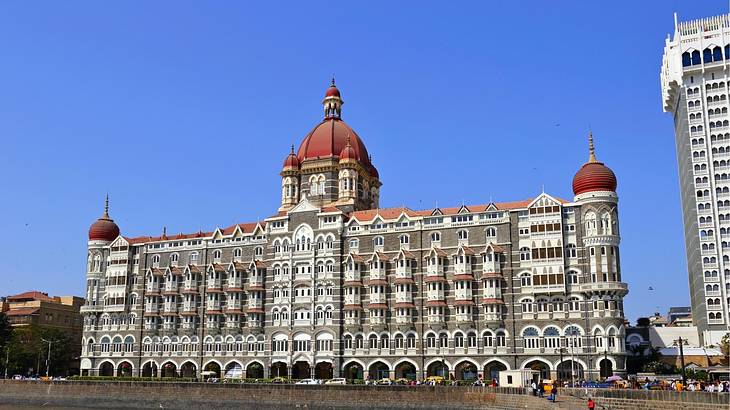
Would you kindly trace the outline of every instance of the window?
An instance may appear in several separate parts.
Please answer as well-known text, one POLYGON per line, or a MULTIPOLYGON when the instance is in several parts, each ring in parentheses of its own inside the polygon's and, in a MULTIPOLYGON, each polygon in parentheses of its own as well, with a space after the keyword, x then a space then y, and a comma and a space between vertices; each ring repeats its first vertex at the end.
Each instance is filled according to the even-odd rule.
POLYGON ((464 230, 461 230, 457 232, 457 236, 459 240, 467 240, 468 238, 468 231, 464 230))
POLYGON ((359 240, 357 239, 351 239, 349 242, 349 246, 351 249, 355 248, 359 248, 359 240))
POLYGON ((438 232, 434 232, 430 234, 431 242, 440 242, 441 238, 441 234, 438 232))
POLYGON ((380 236, 378 236, 373 238, 373 245, 376 247, 382 247, 384 244, 384 238, 380 236))
POLYGON ((496 236, 496 229, 492 227, 490 227, 486 229, 486 237, 489 238, 495 238, 496 236))
POLYGON ((535 349, 539 348, 539 333, 537 329, 531 327, 524 330, 523 332, 524 348, 527 349, 535 349))
POLYGON ((526 247, 522 247, 521 249, 520 247, 520 261, 529 261, 530 259, 530 248, 526 247))
POLYGON ((155 267, 159 267, 160 259, 160 255, 153 255, 152 260, 152 266, 155 267))
POLYGON ((257 256, 262 256, 263 254, 263 247, 259 246, 254 249, 254 255, 257 256))
MULTIPOLYGON (((233 255, 234 259, 239 260, 239 262, 242 256, 242 251, 240 248, 236 248, 235 250, 234 248, 233 255)), ((277 245, 278 247, 278 244, 277 245)))
POLYGON ((178 261, 179 259, 179 255, 175 253, 174 253, 170 255, 170 262, 171 266, 177 266, 178 261))
POLYGON ((520 283, 522 287, 532 286, 531 285, 531 273, 527 272, 525 272, 520 275, 520 283))
POLYGON ((213 261, 218 263, 221 261, 221 257, 222 253, 221 250, 215 250, 213 253, 213 261))
POLYGON ((190 253, 188 258, 190 266, 191 265, 197 265, 198 261, 198 252, 194 252, 190 253))
POLYGON ((408 235, 402 235, 399 237, 399 241, 401 245, 408 245, 410 241, 410 239, 408 235))

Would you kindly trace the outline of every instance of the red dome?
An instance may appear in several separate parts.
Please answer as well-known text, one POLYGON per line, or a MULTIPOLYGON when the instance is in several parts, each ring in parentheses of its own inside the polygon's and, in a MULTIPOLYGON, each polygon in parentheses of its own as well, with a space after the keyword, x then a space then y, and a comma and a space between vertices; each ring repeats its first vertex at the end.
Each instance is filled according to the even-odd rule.
POLYGON ((617 187, 617 180, 615 175, 611 169, 606 166, 601 162, 595 161, 589 161, 581 167, 581 169, 575 174, 572 185, 574 194, 577 195, 587 192, 600 191, 606 191, 615 192, 617 187))
POLYGON ((299 160, 293 150, 293 146, 292 145, 292 150, 290 154, 288 154, 284 162, 283 167, 286 168, 298 168, 300 164, 299 160))
POLYGON ((342 150, 339 155, 340 162, 341 161, 349 159, 356 160, 357 160, 357 157, 355 152, 349 142, 347 144, 342 150))
POLYGON ((365 169, 369 169, 373 168, 370 162, 368 153, 365 146, 355 132, 346 124, 341 119, 330 117, 325 119, 312 130, 304 139, 299 148, 297 156, 301 163, 308 159, 339 157, 340 154, 348 143, 348 136, 354 157, 365 169))
POLYGON ((94 240, 107 241, 112 241, 118 237, 120 233, 120 229, 109 216, 105 214, 90 226, 88 234, 89 240, 94 241, 94 240))
POLYGON ((336 86, 332 85, 326 90, 325 98, 328 97, 341 97, 340 92, 336 86))

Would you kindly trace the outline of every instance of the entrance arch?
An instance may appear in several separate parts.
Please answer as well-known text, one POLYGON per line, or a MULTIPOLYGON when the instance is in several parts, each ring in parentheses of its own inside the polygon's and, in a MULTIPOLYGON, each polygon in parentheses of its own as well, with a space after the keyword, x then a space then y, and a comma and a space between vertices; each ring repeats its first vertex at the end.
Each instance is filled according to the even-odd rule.
POLYGON ((315 367, 315 378, 328 380, 333 378, 333 368, 331 363, 327 362, 318 362, 315 367))
POLYGON ((197 376, 197 369, 195 364, 191 362, 185 362, 181 367, 180 372, 180 376, 184 378, 196 378, 197 376))
POLYGON ((243 378, 243 366, 239 363, 234 361, 226 365, 224 374, 224 378, 228 379, 231 378, 235 379, 239 379, 243 378))
POLYGON ((114 375, 114 367, 112 363, 107 361, 107 362, 102 363, 99 368, 99 375, 102 376, 109 377, 113 377, 114 375))
POLYGON ((449 370, 448 366, 442 361, 438 360, 431 363, 427 368, 427 376, 431 377, 432 376, 440 376, 447 380, 449 370))
POLYGON ((523 368, 532 370, 539 371, 539 375, 534 376, 533 378, 537 383, 541 380, 550 378, 550 367, 548 364, 538 360, 533 360, 524 364, 523 368))
POLYGON ((605 358, 600 361, 599 366, 600 364, 600 377, 603 379, 607 378, 613 375, 613 364, 610 359, 605 358))
POLYGON ((506 365, 498 361, 491 361, 485 365, 484 372, 484 377, 490 380, 494 379, 499 380, 499 372, 508 370, 506 365))
POLYGON ((252 362, 247 366, 246 371, 246 379, 258 379, 264 377, 264 370, 263 365, 257 362, 252 362))
POLYGON ((276 362, 271 365, 271 372, 270 376, 273 378, 280 377, 288 378, 288 369, 286 363, 282 362, 276 362))
POLYGON ((390 378, 390 370, 388 365, 380 361, 377 361, 369 366, 369 378, 378 380, 385 378, 390 378))
POLYGON ((143 365, 142 373, 142 377, 146 377, 155 378, 158 376, 158 368, 156 363, 152 361, 148 362, 143 365))
POLYGON ((344 377, 349 380, 362 380, 364 371, 363 366, 356 362, 351 362, 344 366, 344 377))
POLYGON ((205 379, 210 377, 215 378, 221 378, 221 365, 214 361, 211 361, 206 364, 203 369, 204 374, 203 378, 205 379))
POLYGON ((574 377, 577 381, 584 378, 584 369, 581 363, 568 359, 559 364, 557 368, 558 379, 565 380, 572 380, 574 377))
POLYGON ((117 377, 132 377, 133 368, 131 364, 127 361, 123 361, 117 365, 117 377))
POLYGON ((478 376, 478 369, 476 365, 466 360, 461 362, 455 366, 455 376, 456 380, 476 380, 478 376))
POLYGON ((311 368, 309 362, 303 361, 296 361, 292 367, 292 379, 306 379, 311 377, 311 368))
POLYGON ((161 372, 161 376, 164 378, 176 378, 177 376, 177 369, 176 365, 172 362, 166 362, 162 367, 161 372))
POLYGON ((417 372, 416 368, 412 363, 407 361, 403 361, 395 367, 395 379, 400 379, 417 380, 417 372))

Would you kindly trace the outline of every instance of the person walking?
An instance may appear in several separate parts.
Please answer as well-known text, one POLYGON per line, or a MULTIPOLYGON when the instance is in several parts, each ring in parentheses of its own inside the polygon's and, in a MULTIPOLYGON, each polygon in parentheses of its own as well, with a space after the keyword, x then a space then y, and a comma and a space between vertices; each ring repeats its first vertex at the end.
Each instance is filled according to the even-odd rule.
POLYGON ((555 403, 557 398, 558 391, 558 387, 556 383, 552 388, 550 396, 552 402, 555 403))
POLYGON ((589 410, 595 410, 596 405, 593 399, 591 398, 589 398, 587 405, 589 410))

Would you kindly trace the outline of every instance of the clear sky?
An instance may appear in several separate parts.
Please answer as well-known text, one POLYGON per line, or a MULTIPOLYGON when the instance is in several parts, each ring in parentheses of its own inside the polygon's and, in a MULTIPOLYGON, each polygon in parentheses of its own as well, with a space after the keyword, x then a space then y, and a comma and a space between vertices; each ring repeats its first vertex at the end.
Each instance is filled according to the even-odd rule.
POLYGON ((321 99, 333 72, 344 99, 343 117, 365 141, 382 178, 381 206, 429 207, 525 199, 542 191, 571 200, 571 177, 587 159, 587 131, 592 126, 599 158, 616 172, 619 183, 623 277, 631 286, 625 304, 629 319, 689 303, 672 119, 661 110, 659 71, 665 36, 673 30, 673 11, 686 20, 727 12, 727 1, 655 1, 411 2, 345 2, 133 1, 3 2, 0 6, 0 199, 0 295, 36 289, 55 294, 84 294, 87 228, 102 212, 104 194, 111 194, 111 214, 126 236, 187 232, 261 219, 275 213, 280 201, 280 166, 287 152, 322 118, 321 99))

